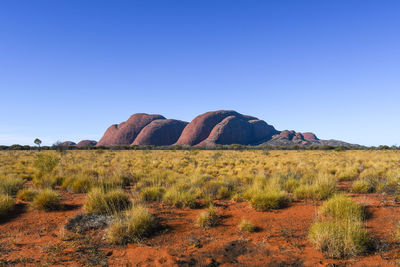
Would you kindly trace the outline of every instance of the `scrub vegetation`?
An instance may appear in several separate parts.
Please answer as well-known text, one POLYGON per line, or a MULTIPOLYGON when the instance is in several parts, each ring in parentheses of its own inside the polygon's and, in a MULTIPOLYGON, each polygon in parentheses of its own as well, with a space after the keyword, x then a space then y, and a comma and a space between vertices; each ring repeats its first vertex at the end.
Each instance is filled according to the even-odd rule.
MULTIPOLYGON (((264 151, 162 150, 118 151, 97 149, 84 151, 0 151, 0 216, 5 217, 12 213, 19 202, 31 209, 44 213, 62 210, 67 196, 83 196, 83 212, 93 216, 110 216, 112 222, 106 226, 104 240, 112 244, 121 245, 140 242, 155 235, 159 229, 157 215, 165 208, 183 211, 193 209, 197 217, 191 220, 195 229, 208 232, 211 227, 223 229, 225 217, 221 216, 224 210, 218 203, 239 203, 259 213, 280 213, 299 203, 317 206, 318 212, 315 221, 309 228, 308 241, 330 258, 344 258, 366 254, 372 249, 373 238, 366 229, 366 209, 351 197, 355 195, 380 194, 397 199, 400 191, 400 154, 396 151, 268 151, 264 151)), ((239 218, 234 222, 235 231, 252 233, 256 230, 252 218, 246 219, 239 218)), ((269 226, 256 222, 257 229, 268 229, 269 226)))

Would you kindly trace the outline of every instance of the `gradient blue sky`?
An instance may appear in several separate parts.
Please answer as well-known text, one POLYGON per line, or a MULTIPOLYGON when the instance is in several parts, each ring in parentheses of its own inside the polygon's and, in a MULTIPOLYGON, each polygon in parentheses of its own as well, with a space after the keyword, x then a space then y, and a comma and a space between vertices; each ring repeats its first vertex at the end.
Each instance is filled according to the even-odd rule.
POLYGON ((59 140, 99 139, 109 125, 126 120, 133 113, 141 112, 162 114, 167 117, 190 121, 197 115, 211 110, 228 109, 259 117, 280 130, 312 131, 325 140, 333 138, 365 145, 400 145, 400 1, 337 0, 325 1, 278 0, 274 1, 228 0, 168 0, 152 1, 48 0, 3 0, 0 4, 0 144, 32 144, 35 137, 41 138, 44 144, 50 145, 59 140))

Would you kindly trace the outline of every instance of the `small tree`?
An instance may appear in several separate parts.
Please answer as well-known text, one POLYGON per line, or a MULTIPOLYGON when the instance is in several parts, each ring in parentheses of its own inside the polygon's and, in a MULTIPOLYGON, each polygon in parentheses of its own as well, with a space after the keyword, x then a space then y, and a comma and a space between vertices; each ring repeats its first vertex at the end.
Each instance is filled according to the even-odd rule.
POLYGON ((39 147, 39 151, 41 147, 40 148, 42 141, 40 139, 36 138, 34 141, 34 143, 39 147))

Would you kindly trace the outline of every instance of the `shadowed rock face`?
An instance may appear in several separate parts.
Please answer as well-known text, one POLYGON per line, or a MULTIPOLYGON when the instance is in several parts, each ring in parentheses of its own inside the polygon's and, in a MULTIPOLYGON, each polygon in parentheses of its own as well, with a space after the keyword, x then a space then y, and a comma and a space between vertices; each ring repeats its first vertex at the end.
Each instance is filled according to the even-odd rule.
POLYGON ((317 141, 319 140, 314 133, 306 132, 307 133, 302 133, 304 139, 308 141, 317 141))
POLYGON ((212 146, 216 144, 241 144, 245 145, 254 144, 266 139, 271 138, 273 134, 279 133, 274 128, 263 121, 261 121, 254 117, 240 114, 234 111, 216 111, 214 112, 209 112, 196 117, 184 130, 177 143, 180 145, 212 146))
POLYGON ((79 142, 76 146, 76 147, 80 147, 95 146, 97 143, 97 141, 91 140, 83 140, 79 142))
POLYGON ((258 120, 251 120, 248 122, 252 125, 253 139, 253 143, 261 142, 272 138, 272 136, 280 132, 274 128, 274 127, 266 123, 265 121, 256 119, 258 120))
POLYGON ((224 119, 229 116, 236 116, 241 114, 234 111, 230 111, 220 110, 221 111, 208 112, 198 116, 189 123, 183 131, 181 136, 178 140, 176 144, 181 145, 186 145, 193 146, 198 144, 207 138, 210 134, 213 128, 224 119))
POLYGON ((158 146, 167 145, 171 145, 175 143, 188 123, 183 121, 170 119, 163 120, 155 120, 153 121, 143 128, 132 144, 133 145, 154 145, 158 146))
POLYGON ((110 126, 97 144, 97 146, 108 146, 129 145, 132 143, 143 128, 154 120, 165 119, 165 117, 158 115, 151 115, 143 113, 138 113, 131 116, 128 120, 117 125, 117 124, 110 126))

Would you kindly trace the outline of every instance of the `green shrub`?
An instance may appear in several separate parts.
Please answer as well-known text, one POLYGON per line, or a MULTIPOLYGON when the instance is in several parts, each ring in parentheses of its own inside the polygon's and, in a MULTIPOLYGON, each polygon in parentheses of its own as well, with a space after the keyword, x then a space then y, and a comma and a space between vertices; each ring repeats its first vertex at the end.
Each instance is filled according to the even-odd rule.
POLYGON ((110 226, 107 232, 107 237, 108 241, 114 244, 122 244, 138 242, 144 238, 149 236, 156 228, 157 224, 153 216, 147 210, 147 209, 141 206, 135 206, 129 210, 121 217, 114 221, 110 226))
POLYGON ((0 217, 4 217, 5 216, 11 211, 14 209, 15 203, 12 197, 9 196, 4 194, 0 194, 0 217))
POLYGON ((60 197, 58 193, 50 189, 44 189, 40 191, 39 191, 34 198, 32 204, 33 207, 39 210, 43 210, 47 211, 56 210, 60 208, 61 201, 60 197))
POLYGON ((374 187, 366 180, 358 180, 354 182, 353 183, 351 188, 351 192, 356 193, 364 194, 371 193, 374 191, 374 187))
POLYGON ((180 208, 187 207, 191 208, 195 208, 196 206, 196 199, 195 195, 191 192, 182 190, 177 188, 169 188, 165 193, 163 198, 163 202, 169 205, 176 206, 174 207, 180 208))
POLYGON ((207 210, 199 214, 198 218, 197 219, 197 224, 202 227, 207 228, 212 227, 217 225, 218 223, 219 216, 218 216, 216 208, 214 206, 210 205, 207 209, 207 210))
POLYGON ((155 186, 151 186, 153 187, 149 187, 143 188, 140 192, 140 199, 144 201, 161 201, 165 192, 165 189, 161 187, 155 186))
POLYGON ((12 196, 15 196, 17 192, 21 189, 24 183, 24 181, 20 178, 13 177, 7 176, 8 177, 4 177, 0 178, 0 193, 12 196))
POLYGON ((310 228, 309 236, 310 240, 323 252, 329 257, 334 258, 344 258, 350 256, 356 256, 366 253, 371 247, 372 241, 364 227, 360 222, 356 222, 344 220, 333 220, 329 221, 317 222, 310 228))
POLYGON ((249 233, 254 232, 256 231, 256 227, 248 220, 244 219, 242 219, 239 225, 239 229, 242 231, 251 232, 249 233))
POLYGON ((288 204, 289 200, 288 195, 286 192, 282 191, 278 191, 266 190, 268 191, 263 191, 255 193, 252 197, 251 199, 251 203, 253 207, 257 210, 263 211, 271 209, 279 209, 284 207, 288 204))
POLYGON ((334 196, 324 203, 320 210, 320 214, 325 217, 336 219, 342 219, 354 221, 359 221, 363 220, 364 216, 364 211, 361 205, 355 202, 348 196, 341 194, 339 194, 334 196))
POLYGON ((106 192, 100 188, 94 188, 87 194, 84 206, 88 213, 101 214, 114 214, 130 207, 131 203, 127 194, 123 190, 119 189, 114 189, 110 191, 106 192))
POLYGON ((24 188, 26 189, 21 189, 17 194, 17 198, 24 201, 33 201, 34 197, 39 193, 37 191, 31 188, 24 188))

